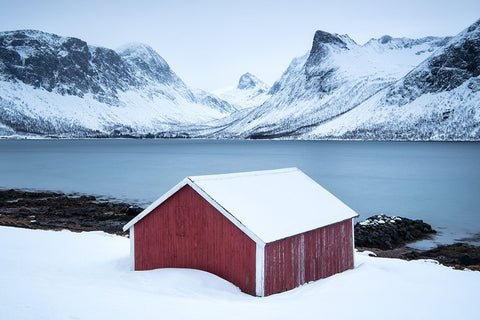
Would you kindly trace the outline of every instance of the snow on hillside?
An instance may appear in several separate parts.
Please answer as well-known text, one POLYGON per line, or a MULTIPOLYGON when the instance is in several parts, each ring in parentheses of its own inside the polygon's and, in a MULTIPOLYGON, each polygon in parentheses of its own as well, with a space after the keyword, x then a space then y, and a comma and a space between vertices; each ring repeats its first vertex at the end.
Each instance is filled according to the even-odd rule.
POLYGON ((223 136, 260 137, 296 137, 313 127, 330 120, 348 111, 406 74, 445 43, 448 39, 431 37, 420 39, 396 39, 386 36, 379 39, 373 39, 364 45, 358 45, 346 35, 340 35, 317 31, 310 52, 303 56, 295 59, 269 92, 272 96, 261 106, 250 110, 248 114, 234 113, 228 117, 215 122, 217 124, 216 135, 220 132, 223 136))
POLYGON ((117 128, 123 131, 127 128, 134 132, 157 132, 170 130, 177 125, 209 121, 226 115, 220 111, 201 104, 197 104, 177 96, 171 99, 167 98, 171 89, 160 85, 150 91, 134 90, 118 91, 119 104, 115 106, 98 101, 90 94, 86 94, 82 97, 71 95, 57 95, 40 88, 36 89, 21 82, 16 83, 0 81, 0 113, 4 121, 6 120, 11 124, 19 123, 30 132, 41 132, 57 134, 81 134, 87 130, 102 132, 109 132, 117 128))
POLYGON ((453 90, 436 93, 427 93, 401 107, 397 105, 390 105, 383 102, 388 89, 383 90, 373 97, 351 111, 316 128, 307 134, 303 135, 303 139, 338 138, 382 139, 435 140, 445 141, 452 140, 477 140, 480 135, 480 100, 477 94, 470 89, 477 86, 480 91, 480 76, 469 80, 453 90))
POLYGON ((265 83, 255 76, 249 73, 246 73, 240 77, 237 87, 230 87, 213 91, 213 93, 222 99, 237 107, 237 109, 241 109, 257 107, 264 103, 270 96, 269 91, 270 87, 265 83))
MULTIPOLYGON (((35 30, 20 30, 18 31, 0 32, 0 123, 14 131, 21 133, 55 134, 67 136, 89 136, 93 135, 162 133, 179 127, 202 123, 223 117, 236 109, 225 102, 203 91, 196 95, 171 69, 165 60, 149 46, 142 44, 132 44, 124 46, 117 51, 89 45, 80 39, 63 37, 35 30)), ((1 130, 8 135, 9 130, 1 130)))
POLYGON ((81 233, 45 231, 0 227, 0 249, 2 256, 0 267, 0 319, 173 319, 297 319, 304 316, 330 319, 474 319, 480 315, 477 306, 477 293, 480 286, 480 272, 454 270, 428 261, 406 261, 391 259, 373 258, 361 253, 355 255, 356 269, 305 285, 294 290, 264 298, 257 298, 244 294, 231 284, 213 275, 200 271, 183 269, 164 269, 136 272, 130 270, 129 239, 98 232, 81 233))
POLYGON ((332 137, 366 139, 448 140, 478 140, 480 136, 480 59, 480 20, 461 32, 406 75, 388 87, 381 91, 352 110, 326 123, 319 126, 303 136, 303 138, 317 138, 332 137))

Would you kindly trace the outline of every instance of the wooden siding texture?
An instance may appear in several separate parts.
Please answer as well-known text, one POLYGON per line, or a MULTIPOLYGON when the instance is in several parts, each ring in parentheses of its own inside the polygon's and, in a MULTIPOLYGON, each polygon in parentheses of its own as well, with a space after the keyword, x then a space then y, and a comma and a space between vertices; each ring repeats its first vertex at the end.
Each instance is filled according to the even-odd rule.
POLYGON ((264 277, 265 281, 265 296, 289 290, 308 282, 328 277, 332 275, 354 267, 352 218, 344 221, 310 231, 266 244, 265 251, 265 273, 264 277))
POLYGON ((256 269, 255 259, 256 255, 256 243, 246 235, 188 185, 178 191, 141 220, 135 224, 134 233, 135 270, 147 270, 159 268, 189 268, 203 270, 214 274, 236 285, 244 292, 255 295, 256 285, 255 281, 256 269))

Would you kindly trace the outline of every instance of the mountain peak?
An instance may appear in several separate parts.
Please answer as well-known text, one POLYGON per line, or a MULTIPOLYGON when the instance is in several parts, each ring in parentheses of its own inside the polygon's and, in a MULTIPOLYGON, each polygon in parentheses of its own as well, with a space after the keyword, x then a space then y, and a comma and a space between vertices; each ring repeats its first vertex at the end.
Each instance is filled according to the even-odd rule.
POLYGON ((341 35, 329 33, 321 30, 317 30, 315 33, 313 43, 313 49, 317 48, 319 46, 327 44, 336 46, 345 49, 347 49, 347 45, 349 42, 353 42, 353 40, 347 35, 341 35))
POLYGON ((34 30, 0 31, 0 132, 10 134, 18 131, 70 136, 113 136, 125 134, 139 136, 147 133, 162 136, 168 129, 174 136, 181 126, 187 126, 220 118, 235 110, 228 103, 206 93, 202 93, 196 96, 170 68, 163 58, 150 47, 143 44, 130 44, 116 51, 107 48, 91 46, 81 39, 65 37, 34 30))
POLYGON ((58 35, 49 33, 43 31, 32 29, 22 29, 18 30, 6 31, 0 32, 0 35, 5 37, 24 38, 42 38, 42 39, 46 38, 63 39, 67 39, 64 37, 62 37, 58 35))
POLYGON ((231 104, 233 106, 238 109, 257 107, 264 103, 270 96, 268 92, 270 88, 268 85, 252 74, 247 72, 240 77, 237 87, 230 87, 214 91, 214 93, 231 104))
POLYGON ((184 86, 183 82, 178 77, 171 69, 167 62, 151 47, 142 43, 129 43, 117 49, 118 54, 129 63, 133 65, 140 70, 143 75, 147 75, 156 80, 165 83, 173 83, 175 82, 184 86))
POLYGON ((313 76, 320 77, 329 73, 333 69, 324 69, 322 66, 322 61, 326 60, 329 55, 343 51, 347 51, 357 46, 357 44, 347 35, 332 34, 324 31, 318 30, 315 33, 309 56, 305 64, 305 72, 308 78, 313 76))
POLYGON ((384 44, 390 42, 392 39, 393 38, 389 35, 385 35, 383 36, 379 39, 380 44, 381 43, 384 44))
POLYGON ((250 89, 257 87, 266 87, 266 84, 258 78, 252 74, 247 72, 240 77, 237 87, 237 89, 243 90, 250 89))
POLYGON ((126 54, 135 52, 139 52, 151 54, 156 54, 156 53, 153 48, 146 44, 138 42, 131 42, 133 43, 128 43, 120 47, 116 50, 119 54, 126 54))
POLYGON ((155 64, 160 65, 164 68, 168 68, 168 64, 154 49, 147 45, 142 43, 129 43, 117 49, 119 55, 128 60, 140 60, 150 64, 155 64))

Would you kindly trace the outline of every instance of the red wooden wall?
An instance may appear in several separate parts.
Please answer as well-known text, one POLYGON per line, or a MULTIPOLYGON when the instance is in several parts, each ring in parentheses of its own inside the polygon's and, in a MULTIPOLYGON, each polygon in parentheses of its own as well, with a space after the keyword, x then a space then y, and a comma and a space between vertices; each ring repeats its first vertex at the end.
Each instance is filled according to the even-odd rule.
POLYGON ((186 185, 134 225, 134 238, 135 270, 148 270, 158 268, 190 268, 202 270, 215 274, 235 284, 244 292, 255 295, 256 255, 256 243, 246 235, 189 186, 186 185))
POLYGON ((265 251, 265 296, 272 294, 281 292, 292 289, 310 281, 321 279, 354 267, 352 218, 344 221, 280 240, 266 244, 265 251))

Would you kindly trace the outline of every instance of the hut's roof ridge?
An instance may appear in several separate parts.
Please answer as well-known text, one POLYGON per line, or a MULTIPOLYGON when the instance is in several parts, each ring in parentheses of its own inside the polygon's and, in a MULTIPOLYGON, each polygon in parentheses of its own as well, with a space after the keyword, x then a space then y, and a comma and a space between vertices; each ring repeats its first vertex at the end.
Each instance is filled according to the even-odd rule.
MULTIPOLYGON (((183 180, 183 185, 188 184, 202 193, 204 197, 217 208, 221 208, 224 214, 229 214, 261 240, 266 243, 281 239, 355 217, 357 213, 297 168, 285 168, 284 169, 257 171, 211 175, 191 176, 183 180)), ((126 229, 151 211, 172 194, 182 186, 182 182, 156 201, 137 217, 123 228, 126 229)))

